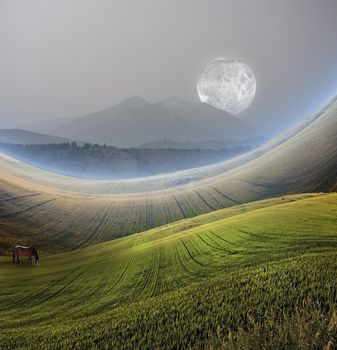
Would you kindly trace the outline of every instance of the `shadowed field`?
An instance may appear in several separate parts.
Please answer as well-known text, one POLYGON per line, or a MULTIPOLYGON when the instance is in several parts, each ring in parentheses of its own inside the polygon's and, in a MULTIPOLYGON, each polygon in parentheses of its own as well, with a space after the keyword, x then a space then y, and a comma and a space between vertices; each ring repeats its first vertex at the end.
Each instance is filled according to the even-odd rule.
MULTIPOLYGON (((322 322, 305 329, 310 338, 320 329, 322 336, 317 341, 321 347, 331 340, 332 347, 337 346, 336 339, 328 328, 336 329, 336 324, 329 325, 337 299, 337 214, 337 194, 305 194, 277 198, 233 207, 161 227, 136 235, 66 253, 42 256, 40 267, 14 266, 8 257, 0 258, 0 322, 1 326, 0 343, 2 348, 55 348, 59 347, 90 348, 173 348, 203 347, 206 342, 235 342, 235 334, 241 330, 248 339, 252 326, 273 322, 283 329, 278 336, 283 337, 288 332, 282 326, 282 319, 300 317, 299 323, 305 328, 307 318, 319 314, 322 322), (229 329, 233 332, 233 340, 228 339, 229 329)), ((293 338, 288 334, 289 347, 297 342, 295 326, 293 338)))

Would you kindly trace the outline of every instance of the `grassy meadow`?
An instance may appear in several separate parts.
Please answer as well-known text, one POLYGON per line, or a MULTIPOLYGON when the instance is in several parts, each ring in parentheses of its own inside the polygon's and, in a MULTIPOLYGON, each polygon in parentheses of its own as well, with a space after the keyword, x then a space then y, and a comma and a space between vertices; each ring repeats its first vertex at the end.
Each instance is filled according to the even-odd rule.
POLYGON ((337 348, 337 194, 320 193, 285 196, 236 206, 180 221, 127 237, 61 254, 42 254, 40 266, 12 265, 9 257, 0 257, 0 349, 26 349, 99 348, 112 349, 203 349, 333 349, 337 348))

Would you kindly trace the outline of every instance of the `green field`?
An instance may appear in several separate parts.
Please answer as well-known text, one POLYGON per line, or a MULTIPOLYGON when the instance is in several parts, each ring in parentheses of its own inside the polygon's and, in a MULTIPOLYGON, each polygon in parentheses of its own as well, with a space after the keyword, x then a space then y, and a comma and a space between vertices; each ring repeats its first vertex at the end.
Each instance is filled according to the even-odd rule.
POLYGON ((303 194, 283 197, 245 204, 184 220, 127 237, 62 254, 42 255, 40 266, 12 265, 9 257, 0 257, 0 349, 26 348, 37 349, 57 348, 158 349, 197 348, 252 349, 262 348, 306 349, 337 349, 337 194, 303 194))
POLYGON ((0 257, 0 349, 27 348, 34 349, 57 348, 176 349, 337 349, 337 194, 329 193, 337 190, 337 97, 318 112, 257 149, 230 160, 204 167, 144 178, 100 181, 63 176, 36 168, 0 153, 0 255, 8 255, 0 257), (12 265, 9 255, 14 245, 35 245, 42 257, 40 266, 12 265))

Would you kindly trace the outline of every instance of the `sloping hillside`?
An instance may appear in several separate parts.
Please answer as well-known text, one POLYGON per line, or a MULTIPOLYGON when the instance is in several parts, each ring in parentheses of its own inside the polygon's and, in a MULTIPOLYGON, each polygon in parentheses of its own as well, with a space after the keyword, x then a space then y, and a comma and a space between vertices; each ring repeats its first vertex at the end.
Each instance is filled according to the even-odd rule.
POLYGON ((261 132, 241 119, 230 114, 213 107, 206 103, 192 103, 176 97, 173 97, 163 102, 163 104, 186 120, 206 131, 215 135, 217 140, 234 140, 261 135, 261 132))
POLYGON ((58 143, 71 142, 70 140, 65 138, 43 134, 25 130, 17 129, 0 129, 0 143, 21 144, 47 144, 58 143))
POLYGON ((321 349, 329 342, 334 346, 336 327, 333 308, 337 301, 337 271, 336 194, 312 195, 307 194, 285 197, 239 206, 180 222, 122 239, 63 254, 42 256, 39 268, 12 265, 10 258, 0 258, 0 281, 1 287, 0 310, 0 343, 2 349, 25 348, 113 348, 134 349, 146 344, 145 348, 158 349, 204 348, 207 338, 218 336, 218 342, 240 342, 236 348, 246 348, 244 339, 251 331, 252 337, 248 343, 270 344, 267 348, 310 349, 302 345, 309 341, 321 349), (268 325, 272 325, 274 333, 269 333, 268 325), (243 331, 236 335, 240 326, 243 331))
POLYGON ((14 237, 23 242, 39 242, 44 249, 53 250, 62 250, 64 240, 69 240, 69 248, 107 240, 145 230, 171 222, 239 204, 269 197, 294 193, 329 191, 335 188, 337 176, 337 104, 335 100, 311 120, 307 121, 306 126, 291 131, 286 138, 277 139, 261 149, 231 161, 208 167, 171 175, 145 178, 140 180, 108 181, 81 180, 49 173, 26 165, 4 156, 0 156, 0 208, 2 237, 6 232, 12 232, 14 237))

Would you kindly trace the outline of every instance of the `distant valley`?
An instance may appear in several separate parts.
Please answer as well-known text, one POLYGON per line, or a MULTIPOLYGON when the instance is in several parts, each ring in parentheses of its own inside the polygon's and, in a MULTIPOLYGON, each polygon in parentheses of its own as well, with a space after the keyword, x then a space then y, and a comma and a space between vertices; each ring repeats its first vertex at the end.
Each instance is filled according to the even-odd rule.
POLYGON ((168 149, 134 148, 126 149, 109 146, 94 145, 89 143, 81 144, 67 142, 61 143, 39 144, 26 144, 28 145, 3 143, 0 142, 0 151, 15 158, 44 169, 70 176, 97 179, 123 179, 140 177, 173 172, 207 165, 225 160, 246 152, 250 150, 250 146, 238 146, 233 148, 213 149, 180 149, 166 148, 168 149))
POLYGON ((44 169, 70 176, 98 179, 123 179, 141 177, 173 172, 217 163, 241 154, 257 147, 267 140, 261 136, 223 140, 209 139, 197 142, 175 141, 166 138, 142 144, 137 147, 116 147, 104 142, 85 142, 80 140, 87 139, 84 134, 72 137, 60 137, 22 129, 0 129, 0 151, 1 151, 20 160, 44 169))

